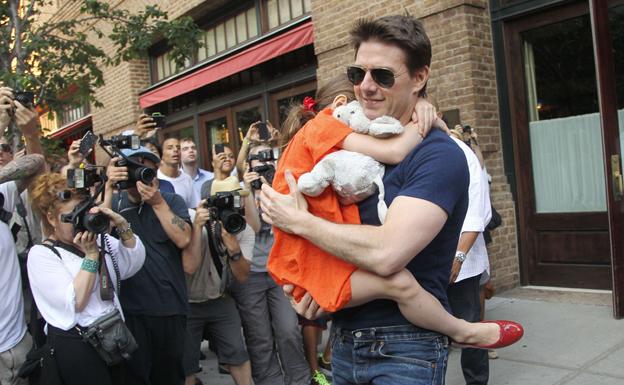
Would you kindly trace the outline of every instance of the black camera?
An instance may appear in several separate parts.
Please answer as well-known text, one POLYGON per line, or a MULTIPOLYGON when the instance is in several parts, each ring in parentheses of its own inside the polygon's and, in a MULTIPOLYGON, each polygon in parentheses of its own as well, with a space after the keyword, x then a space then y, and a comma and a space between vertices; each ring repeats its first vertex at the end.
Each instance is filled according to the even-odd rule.
POLYGON ((279 158, 279 149, 277 148, 272 148, 274 149, 269 149, 260 151, 256 154, 252 155, 249 155, 248 160, 250 161, 254 160, 258 160, 261 162, 266 162, 276 160, 279 158))
MULTIPOLYGON (((255 172, 264 177, 269 185, 271 185, 273 181, 276 171, 274 166, 269 164, 263 164, 258 166, 250 168, 252 172, 255 172)), ((262 183, 261 179, 259 178, 251 182, 252 189, 257 190, 261 189, 262 183)))
POLYGON ((17 101, 24 106, 28 108, 34 106, 34 92, 28 91, 26 91, 16 90, 14 94, 14 100, 17 101))
POLYGON ((468 125, 464 125, 462 128, 463 133, 467 133, 470 134, 472 131, 471 126, 468 125))
POLYGON ((121 190, 131 188, 136 186, 136 182, 140 181, 145 184, 149 184, 156 178, 157 174, 156 170, 145 166, 131 159, 125 159, 125 158, 116 162, 116 167, 127 167, 128 179, 124 181, 117 182, 117 188, 121 190))
POLYGON ((135 150, 140 148, 140 140, 138 135, 116 135, 107 140, 101 140, 102 145, 112 146, 113 148, 120 149, 131 149, 135 150))
POLYGON ((245 229, 246 223, 244 216, 244 208, 242 198, 238 192, 232 191, 234 192, 219 192, 205 200, 204 207, 205 207, 211 210, 211 218, 220 220, 228 233, 237 234, 245 229))
POLYGON ((61 221, 65 223, 71 223, 74 227, 74 233, 85 231, 88 231, 97 234, 107 233, 110 223, 110 219, 105 215, 101 213, 90 213, 89 210, 95 206, 93 199, 89 197, 74 207, 74 209, 69 213, 61 215, 61 221))
POLYGON ((67 184, 68 188, 79 189, 88 189, 96 184, 104 181, 103 177, 98 172, 97 168, 78 168, 74 169, 67 169, 67 184))

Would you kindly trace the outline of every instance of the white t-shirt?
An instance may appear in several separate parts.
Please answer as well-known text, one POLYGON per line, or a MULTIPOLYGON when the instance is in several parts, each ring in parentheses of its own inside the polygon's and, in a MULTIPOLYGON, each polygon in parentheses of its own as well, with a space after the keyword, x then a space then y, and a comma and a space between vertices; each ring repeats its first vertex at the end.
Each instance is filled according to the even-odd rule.
POLYGON ((465 218, 463 223, 461 232, 479 232, 478 237, 469 251, 466 255, 466 259, 463 263, 456 282, 479 275, 485 272, 489 275, 489 261, 486 247, 483 235, 485 228, 491 218, 491 206, 489 192, 489 185, 487 179, 487 173, 481 166, 478 159, 472 150, 463 142, 451 136, 463 151, 466 157, 470 176, 469 195, 469 203, 465 218))
POLYGON ((174 187, 176 194, 180 195, 183 199, 188 208, 194 208, 198 205, 199 201, 199 196, 195 190, 193 186, 193 181, 191 177, 184 172, 180 172, 179 177, 173 178, 167 176, 158 169, 157 178, 163 180, 169 181, 174 187))
MULTIPOLYGON (((0 291, 2 298, 0 301, 0 352, 4 352, 16 346, 24 336, 27 330, 24 315, 24 310, 21 280, 19 264, 14 241, 8 224, 0 220, 0 291)), ((0 192, 4 197, 4 209, 9 212, 14 213, 17 199, 18 190, 15 182, 7 182, 0 185, 0 192)))
MULTIPOLYGON (((81 312, 75 311, 76 296, 73 281, 80 270, 83 259, 71 252, 60 247, 54 248, 60 253, 61 259, 50 249, 40 244, 32 247, 29 253, 27 265, 30 283, 34 298, 41 314, 48 324, 63 330, 68 330, 77 325, 84 327, 88 326, 100 317, 116 309, 122 309, 116 292, 114 296, 114 301, 105 301, 101 299, 99 273, 96 273, 96 281, 87 304, 81 312)), ((137 273, 143 265, 145 260, 145 248, 140 239, 135 235, 136 246, 131 249, 127 248, 115 237, 107 236, 111 254, 116 256, 122 281, 137 273)), ((117 278, 113 263, 107 253, 106 262, 112 281, 116 287, 117 278)))

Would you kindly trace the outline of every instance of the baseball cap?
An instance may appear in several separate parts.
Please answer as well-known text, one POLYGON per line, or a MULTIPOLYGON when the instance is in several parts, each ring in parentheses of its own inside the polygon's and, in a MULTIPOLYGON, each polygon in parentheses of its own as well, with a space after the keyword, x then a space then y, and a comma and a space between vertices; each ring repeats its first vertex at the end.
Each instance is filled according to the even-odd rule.
POLYGON ((121 149, 121 151, 125 156, 130 157, 142 157, 150 160, 156 164, 160 163, 160 158, 155 154, 147 149, 146 147, 142 146, 141 146, 137 149, 121 149))

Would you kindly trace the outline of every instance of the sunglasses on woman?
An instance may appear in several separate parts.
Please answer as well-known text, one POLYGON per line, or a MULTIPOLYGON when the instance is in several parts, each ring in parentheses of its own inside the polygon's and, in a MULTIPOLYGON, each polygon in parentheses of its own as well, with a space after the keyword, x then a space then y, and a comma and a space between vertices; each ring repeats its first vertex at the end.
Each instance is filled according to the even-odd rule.
POLYGON ((347 67, 347 75, 348 79, 355 87, 362 83, 367 72, 370 72, 373 80, 380 86, 384 88, 391 88, 394 84, 397 77, 402 74, 395 74, 391 69, 385 68, 371 68, 369 69, 365 67, 357 65, 351 65, 347 67))

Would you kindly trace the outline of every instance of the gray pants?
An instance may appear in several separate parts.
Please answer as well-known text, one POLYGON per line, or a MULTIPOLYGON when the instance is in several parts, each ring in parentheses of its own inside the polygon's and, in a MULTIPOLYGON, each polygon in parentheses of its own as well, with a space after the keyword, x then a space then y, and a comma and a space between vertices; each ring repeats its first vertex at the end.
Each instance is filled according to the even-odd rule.
POLYGON ((32 339, 29 333, 27 331, 21 341, 14 347, 4 352, 0 352, 0 384, 5 385, 24 385, 28 384, 28 380, 17 377, 17 373, 24 362, 27 354, 30 350, 32 346, 32 339))
POLYGON ((241 318, 248 351, 251 360, 252 374, 255 385, 308 385, 311 380, 310 370, 303 351, 302 337, 298 325, 296 314, 282 290, 267 273, 261 273, 251 272, 248 280, 241 284, 234 282, 230 289, 231 294, 237 303, 241 318))

